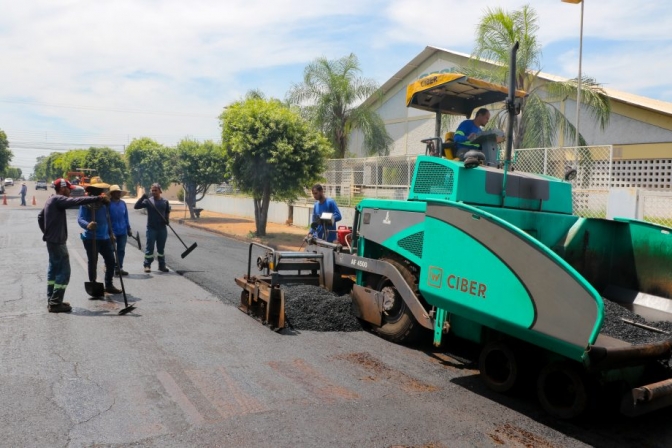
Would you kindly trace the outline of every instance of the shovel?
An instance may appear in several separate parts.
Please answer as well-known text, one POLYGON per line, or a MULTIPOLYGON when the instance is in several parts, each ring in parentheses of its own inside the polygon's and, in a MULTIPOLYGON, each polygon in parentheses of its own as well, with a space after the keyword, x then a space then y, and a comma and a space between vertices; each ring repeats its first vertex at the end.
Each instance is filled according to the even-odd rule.
MULTIPOLYGON (((125 307, 117 313, 120 315, 124 315, 134 310, 136 305, 128 305, 128 303, 124 285, 123 280, 121 273, 121 269, 119 268, 117 244, 116 243, 112 227, 112 224, 108 208, 106 210, 106 214, 108 223, 108 227, 112 244, 114 249, 115 265, 118 269, 117 271, 121 286, 125 307)), ((137 240, 139 245, 139 237, 137 240)))
POLYGON ((168 221, 149 198, 145 199, 161 217, 166 225, 167 225, 187 250, 186 250, 181 254, 181 258, 185 259, 184 258, 197 247, 197 242, 193 243, 189 248, 174 230, 168 221))
MULTIPOLYGON (((85 291, 93 298, 97 298, 104 297, 104 283, 94 282, 85 282, 85 291)), ((98 264, 98 255, 96 243, 96 234, 94 229, 94 233, 92 241, 92 253, 94 260, 95 269, 97 270, 98 264)), ((95 215, 98 208, 97 206, 92 206, 90 210, 92 214, 92 218, 91 222, 96 223, 95 219, 95 215)))
POLYGON ((138 246, 138 250, 142 251, 141 241, 140 240, 139 235, 139 231, 136 231, 136 235, 135 236, 131 235, 129 236, 133 239, 136 240, 138 246))

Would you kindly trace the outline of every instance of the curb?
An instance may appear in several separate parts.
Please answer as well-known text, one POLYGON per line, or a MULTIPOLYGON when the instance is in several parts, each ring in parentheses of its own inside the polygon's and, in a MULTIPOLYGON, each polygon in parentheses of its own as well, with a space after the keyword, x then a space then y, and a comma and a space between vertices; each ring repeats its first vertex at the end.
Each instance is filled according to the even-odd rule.
POLYGON ((275 244, 264 241, 258 238, 249 238, 236 234, 229 233, 214 229, 198 225, 191 221, 185 221, 184 219, 180 219, 177 223, 190 227, 195 228, 219 235, 239 241, 248 243, 255 242, 263 244, 273 248, 274 250, 290 251, 294 252, 298 250, 295 246, 288 246, 275 244))

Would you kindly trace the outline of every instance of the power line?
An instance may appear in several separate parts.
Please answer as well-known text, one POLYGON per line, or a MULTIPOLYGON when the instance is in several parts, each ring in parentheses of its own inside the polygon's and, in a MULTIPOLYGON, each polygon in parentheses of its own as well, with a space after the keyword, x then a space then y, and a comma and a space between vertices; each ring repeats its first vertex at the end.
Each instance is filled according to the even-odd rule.
POLYGON ((64 105, 35 102, 23 101, 0 99, 0 102, 26 105, 33 106, 50 107, 83 110, 102 111, 106 112, 127 113, 153 115, 171 116, 180 117, 207 118, 217 119, 217 115, 193 114, 188 114, 175 112, 155 111, 149 111, 133 109, 102 108, 100 107, 86 106, 64 105))
POLYGON ((184 138, 191 138, 199 141, 212 140, 218 141, 221 136, 215 134, 207 135, 202 135, 184 134, 180 135, 172 134, 145 134, 135 133, 101 134, 89 132, 42 131, 10 129, 4 128, 11 146, 16 142, 32 141, 41 142, 49 142, 66 141, 69 145, 75 141, 80 144, 85 144, 84 142, 88 141, 93 143, 87 143, 93 146, 110 142, 115 143, 124 142, 126 145, 136 138, 149 138, 162 142, 178 142, 184 138))

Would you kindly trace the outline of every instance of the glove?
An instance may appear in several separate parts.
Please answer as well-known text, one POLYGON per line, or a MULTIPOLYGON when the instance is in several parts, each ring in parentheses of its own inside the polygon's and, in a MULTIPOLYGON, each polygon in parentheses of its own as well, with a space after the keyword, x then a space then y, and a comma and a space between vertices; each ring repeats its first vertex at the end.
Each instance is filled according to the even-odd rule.
POLYGON ((128 237, 132 237, 133 236, 132 231, 130 228, 127 231, 127 235, 128 237))
POLYGON ((105 205, 109 205, 110 203, 110 198, 102 194, 103 195, 99 196, 101 199, 101 203, 105 205))
POLYGON ((95 222, 89 222, 86 228, 89 230, 95 231, 97 227, 97 223, 95 222))
POLYGON ((146 200, 148 199, 148 195, 147 194, 143 194, 141 197, 141 199, 146 200))

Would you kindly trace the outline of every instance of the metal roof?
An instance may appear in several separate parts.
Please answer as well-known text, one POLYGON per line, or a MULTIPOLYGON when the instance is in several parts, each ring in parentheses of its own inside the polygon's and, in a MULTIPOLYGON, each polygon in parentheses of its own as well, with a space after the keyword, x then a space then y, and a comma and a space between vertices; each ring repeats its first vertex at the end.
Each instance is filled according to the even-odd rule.
MULTIPOLYGON (((409 75, 431 57, 437 53, 444 53, 449 55, 454 59, 462 59, 466 60, 470 59, 470 55, 433 46, 427 46, 415 57, 384 83, 381 87, 382 95, 393 89, 409 75)), ((672 116, 672 103, 653 99, 601 86, 612 101, 617 101, 637 107, 649 110, 666 115, 672 116)), ((568 79, 562 77, 541 72, 539 72, 538 78, 545 81, 565 81, 568 79)), ((379 98, 372 96, 363 103, 368 104, 373 104, 379 98)), ((484 60, 482 62, 486 64, 493 64, 484 60)))

